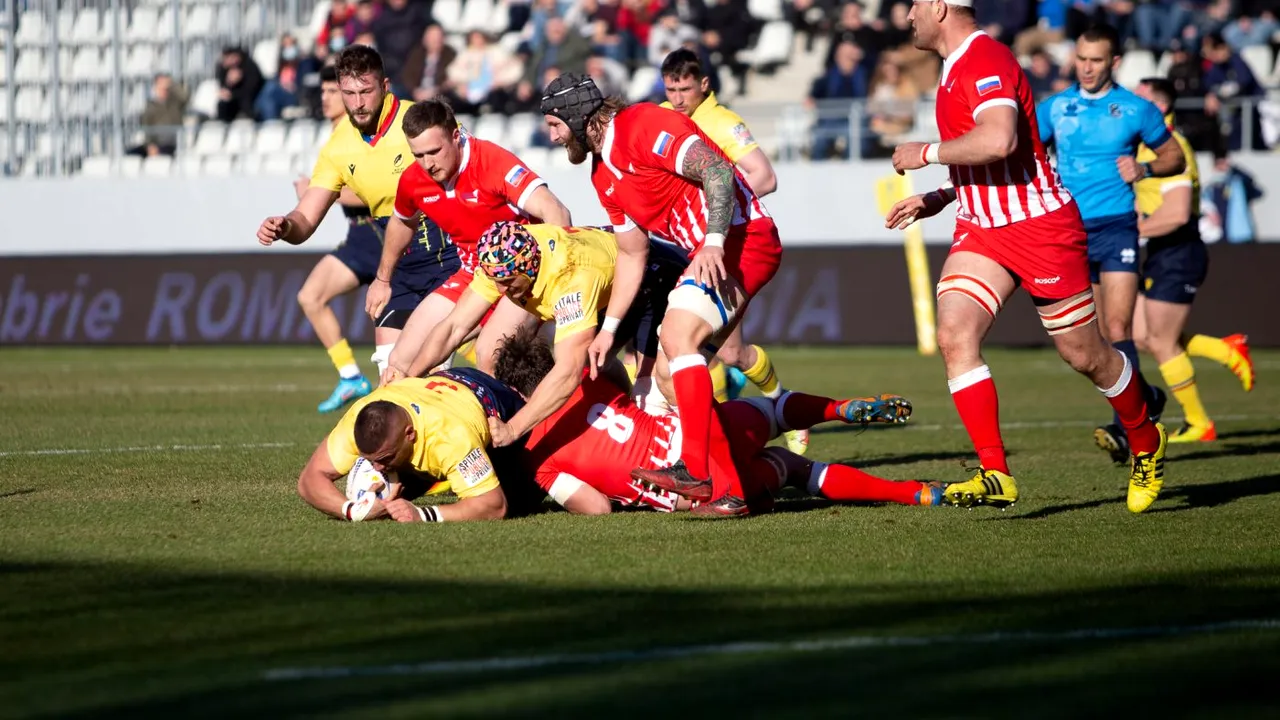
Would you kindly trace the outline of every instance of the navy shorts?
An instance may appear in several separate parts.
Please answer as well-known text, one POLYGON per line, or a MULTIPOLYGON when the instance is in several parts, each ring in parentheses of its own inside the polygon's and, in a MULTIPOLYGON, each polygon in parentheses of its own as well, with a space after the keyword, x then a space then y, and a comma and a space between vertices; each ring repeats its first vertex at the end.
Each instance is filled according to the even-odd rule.
POLYGON ((371 218, 366 217, 351 222, 345 239, 339 247, 330 253, 354 273, 361 285, 368 285, 375 277, 380 262, 383 244, 383 228, 371 218))
POLYGON ((1084 222, 1087 239, 1090 279, 1092 283, 1098 283, 1100 272, 1139 272, 1138 257, 1138 233, 1136 212, 1086 220, 1084 222))
POLYGON ((1145 260, 1142 267, 1142 286, 1144 295, 1149 299, 1178 304, 1191 304, 1207 276, 1209 261, 1207 249, 1200 236, 1196 220, 1165 237, 1150 239, 1147 244, 1145 260))
POLYGON ((619 326, 616 336, 615 344, 620 347, 630 342, 641 355, 651 358, 657 357, 659 349, 658 329, 667 310, 668 296, 689 264, 688 256, 678 246, 658 241, 651 241, 647 264, 641 286, 634 301, 619 326))
MULTIPOLYGON (((536 484, 534 476, 529 467, 528 451, 525 446, 527 435, 511 445, 500 448, 489 448, 487 452, 508 502, 508 516, 519 516, 534 511, 545 495, 536 484)), ((477 397, 487 416, 499 418, 505 422, 510 420, 525 404, 525 400, 511 387, 475 368, 455 368, 431 374, 446 377, 470 389, 477 397)))
MULTIPOLYGON (((397 264, 390 283, 391 297, 377 325, 381 327, 391 314, 399 312, 412 312, 424 298, 447 281, 461 266, 456 247, 449 241, 446 234, 435 224, 423 218, 412 242, 397 264)), ((384 232, 389 218, 378 218, 374 222, 384 232)))

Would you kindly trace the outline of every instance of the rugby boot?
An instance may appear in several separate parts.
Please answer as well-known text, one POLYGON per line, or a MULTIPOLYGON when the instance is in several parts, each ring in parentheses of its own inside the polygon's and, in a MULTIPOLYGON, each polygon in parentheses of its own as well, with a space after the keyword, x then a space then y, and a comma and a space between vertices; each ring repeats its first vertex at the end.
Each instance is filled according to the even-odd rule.
POLYGON ((717 519, 729 517, 743 517, 752 513, 745 499, 729 494, 725 494, 715 501, 700 503, 690 511, 692 516, 711 519, 717 519))
POLYGON ((1206 425, 1197 426, 1185 424, 1178 430, 1168 436, 1168 444, 1180 444, 1200 442, 1211 442, 1217 440, 1215 424, 1211 421, 1206 425))
POLYGON ((1127 436, 1121 426, 1113 423, 1095 429, 1094 436, 1096 445, 1108 453, 1113 461, 1118 464, 1123 464, 1129 459, 1130 451, 1127 436))
POLYGON ((1250 392, 1254 384, 1255 375, 1248 342, 1248 336, 1244 334, 1233 334, 1222 339, 1229 345, 1233 351, 1227 365, 1228 369, 1239 379, 1245 392, 1250 392))
POLYGON ((836 412, 843 421, 850 424, 868 424, 874 422, 890 424, 903 424, 908 420, 912 412, 912 405, 905 397, 891 394, 883 394, 877 397, 867 397, 845 400, 837 405, 836 412))
POLYGON ((963 507, 972 507, 978 505, 986 505, 1002 509, 1014 504, 1019 496, 1015 480, 1011 475, 997 471, 979 468, 974 477, 968 481, 946 485, 943 492, 948 501, 955 505, 963 507))
POLYGON ((633 480, 697 501, 703 502, 710 501, 712 494, 712 484, 710 479, 701 479, 693 477, 683 461, 678 461, 669 468, 653 470, 638 468, 632 471, 630 475, 633 480))
POLYGON ((1156 423, 1160 441, 1155 452, 1134 454, 1131 460, 1131 468, 1127 499, 1128 509, 1134 514, 1144 512, 1156 499, 1163 485, 1164 460, 1168 439, 1163 425, 1156 423))
POLYGON ((361 375, 353 378, 341 378, 330 396, 318 405, 318 410, 321 414, 337 411, 350 402, 366 396, 372 392, 372 388, 365 376, 361 375))

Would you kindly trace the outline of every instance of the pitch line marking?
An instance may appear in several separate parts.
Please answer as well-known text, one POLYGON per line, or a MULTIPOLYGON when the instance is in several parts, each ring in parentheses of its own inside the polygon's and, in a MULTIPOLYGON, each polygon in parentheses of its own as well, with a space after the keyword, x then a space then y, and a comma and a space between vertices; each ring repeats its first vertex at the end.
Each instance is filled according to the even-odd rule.
POLYGON ((622 664, 695 657, 782 653, 801 653, 905 647, 929 647, 943 645, 999 645, 1032 642, 1050 642, 1171 637, 1247 631, 1280 631, 1280 619, 1255 619, 1186 626, 1161 626, 1118 628, 1090 628, 1062 631, 996 632, 960 635, 914 636, 851 636, 827 639, 787 641, 762 641, 663 647, 641 650, 621 650, 586 653, 502 657, 375 666, 346 666, 275 668, 263 672, 261 679, 268 682, 349 677, 453 675, 501 670, 522 670, 575 665, 622 664))
MULTIPOLYGON (((266 442, 262 443, 220 444, 184 444, 89 448, 58 448, 23 450, 0 450, 0 457, 23 457, 163 452, 278 449, 294 447, 300 444, 295 442, 266 442)), ((1040 422, 1008 422, 1001 425, 1004 430, 1042 429, 1095 426, 1097 421, 1044 421, 1040 422)), ((1216 421, 1272 420, 1280 420, 1280 415, 1262 414, 1215 415, 1216 421)), ((966 429, 962 424, 945 425, 941 424, 917 425, 908 424, 902 429, 918 431, 957 431, 966 429)), ((1168 416, 1170 422, 1182 421, 1180 417, 1168 416)))

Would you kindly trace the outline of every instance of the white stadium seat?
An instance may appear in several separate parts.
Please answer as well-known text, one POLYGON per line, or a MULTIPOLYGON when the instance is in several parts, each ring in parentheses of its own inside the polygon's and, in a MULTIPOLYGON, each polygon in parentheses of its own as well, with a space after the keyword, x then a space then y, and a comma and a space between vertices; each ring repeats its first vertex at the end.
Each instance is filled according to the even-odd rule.
POLYGON ((1155 59, 1149 51, 1143 50, 1130 50, 1124 55, 1115 79, 1118 84, 1129 89, 1134 89, 1140 82, 1144 78, 1153 76, 1156 72, 1156 64, 1155 59))
POLYGON ((49 38, 49 29, 42 12, 38 10, 29 10, 22 13, 18 21, 18 30, 14 37, 14 44, 20 47, 27 46, 44 46, 48 44, 49 38))
POLYGON ((182 26, 182 36, 187 39, 200 39, 212 37, 214 33, 215 13, 212 5, 198 5, 190 9, 182 26))
POLYGON ((782 0, 748 0, 747 7, 749 14, 755 19, 768 22, 769 21, 783 20, 784 16, 782 0))
POLYGON ((256 129, 254 121, 249 119, 237 119, 231 123, 222 147, 222 152, 233 155, 249 151, 253 146, 256 129))
POLYGON ((738 59, 758 68, 781 64, 788 60, 792 51, 794 31, 790 23, 782 21, 773 21, 765 24, 754 47, 738 53, 738 59))
POLYGON ((241 22, 241 32, 248 36, 262 35, 267 24, 265 18, 265 10, 263 4, 259 2, 254 2, 246 7, 241 22))
POLYGON ((202 174, 206 176, 217 177, 226 177, 231 175, 236 171, 234 159, 231 155, 213 155, 215 156, 206 157, 202 165, 202 174))
POLYGON ((126 155, 119 160, 117 167, 120 176, 128 178, 135 178, 141 175, 142 169, 142 158, 137 156, 130 155, 126 155))
POLYGON ((201 126, 194 145, 191 151, 198 156, 206 156, 221 153, 226 137, 226 127, 223 123, 215 121, 207 121, 201 126))
POLYGON ((462 11, 462 0, 436 0, 432 6, 432 15, 445 31, 447 33, 459 33, 464 30, 461 23, 462 11))
POLYGON ((124 62, 123 73, 125 77, 142 78, 149 78, 154 74, 157 68, 157 61, 154 48, 150 44, 138 43, 131 46, 124 62))
POLYGON ((636 69, 632 77, 627 90, 627 98, 632 102, 638 102, 647 99, 653 92, 659 79, 660 72, 658 68, 648 66, 644 66, 636 69))
MULTIPOLYGON (((543 175, 550 161, 549 153, 555 151, 550 151, 546 148, 538 147, 526 147, 519 152, 520 157, 533 172, 543 175)), ((563 150, 559 154, 565 154, 563 150)))
POLYGON ((493 5, 487 25, 484 29, 492 36, 500 36, 505 33, 510 25, 510 21, 509 6, 507 0, 497 0, 493 5))
POLYGON ((236 156, 236 166, 240 174, 251 176, 257 176, 261 174, 261 169, 264 159, 262 155, 255 153, 241 153, 236 156))
POLYGON ((254 146, 254 151, 261 154, 284 151, 287 130, 287 126, 282 121, 266 121, 259 127, 254 146))
POLYGON ((209 117, 216 116, 217 109, 219 86, 216 80, 209 78, 200 82, 192 96, 189 106, 190 111, 209 117))
POLYGON ((19 55, 14 67, 13 79, 17 83, 37 83, 46 81, 50 72, 45 60, 43 51, 35 49, 27 49, 19 55))
POLYGON ((264 77, 273 77, 278 73, 279 51, 279 40, 273 37, 261 40, 254 47, 251 54, 254 61, 259 67, 264 77))
POLYGON ((522 150, 530 145, 532 141, 533 134, 541 121, 541 117, 532 113, 519 113, 511 116, 507 128, 506 139, 509 146, 512 150, 522 150))
POLYGON ((263 156, 263 160, 260 172, 264 175, 270 176, 291 177, 297 174, 297 160, 295 155, 284 153, 272 153, 263 156))
POLYGON ((315 123, 299 120, 292 123, 289 127, 283 149, 288 152, 299 153, 309 151, 315 143, 316 129, 315 123))
POLYGON ((110 38, 109 27, 103 28, 100 22, 101 16, 96 8, 81 8, 77 13, 68 41, 78 45, 98 45, 110 38))
POLYGON ((1260 84, 1267 85, 1271 79, 1274 63, 1272 52, 1270 46, 1247 46, 1240 53, 1241 58, 1251 70, 1260 84))
POLYGON ((86 177, 109 177, 112 173, 112 166, 110 157, 106 156, 96 156, 86 158, 83 162, 81 168, 81 174, 86 177))
POLYGON ((473 30, 487 31, 492 12, 493 4, 490 0, 465 0, 460 22, 464 33, 473 30))
POLYGON ((156 34, 159 21, 159 13, 155 7, 136 7, 133 11, 125 36, 130 41, 151 41, 156 34))
POLYGON ((505 146, 506 124, 505 119, 502 115, 495 113, 489 113, 479 117, 474 128, 473 132, 477 137, 505 146))
POLYGON ((331 3, 327 0, 319 0, 313 8, 311 17, 307 24, 305 34, 312 38, 317 37, 327 21, 331 7, 331 3))
POLYGON ((142 175, 148 177, 168 177, 172 174, 174 162, 171 157, 163 155, 148 156, 143 162, 142 171, 142 175))
MULTIPOLYGON (((139 39, 144 40, 148 40, 159 43, 171 40, 175 37, 175 26, 174 22, 175 14, 171 6, 166 5, 161 9, 152 34, 150 38, 144 37, 139 39)), ((176 30, 180 34, 182 22, 182 16, 180 12, 177 16, 179 19, 179 26, 176 30)))
POLYGON ((198 176, 201 171, 202 158, 194 155, 187 155, 176 158, 175 169, 178 174, 183 176, 190 177, 198 176))

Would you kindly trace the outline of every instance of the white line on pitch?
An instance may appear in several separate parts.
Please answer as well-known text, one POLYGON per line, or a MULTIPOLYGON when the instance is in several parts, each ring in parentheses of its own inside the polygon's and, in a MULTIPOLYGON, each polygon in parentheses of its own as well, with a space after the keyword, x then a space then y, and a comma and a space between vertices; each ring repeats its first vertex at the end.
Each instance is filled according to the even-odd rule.
POLYGON ((0 395, 21 398, 44 398, 82 396, 86 394, 127 396, 132 395, 176 394, 251 394, 276 392, 283 393, 320 391, 324 388, 320 385, 282 384, 211 384, 189 385, 147 385, 141 386, 119 385, 96 385, 85 387, 0 389, 0 395))
POLYGON ((620 664, 703 656, 724 656, 777 653, 804 653, 896 647, 927 647, 943 645, 997 645, 1030 642, 1057 642, 1199 635, 1227 632, 1280 630, 1280 619, 1232 621, 1202 625, 1117 628, 1089 628, 1063 631, 997 632, 961 635, 909 636, 851 636, 827 639, 787 641, 763 641, 664 647, 640 650, 620 650, 591 653, 559 654, 488 658, 373 666, 351 666, 276 668, 263 673, 262 680, 281 681, 365 676, 444 675, 472 673, 499 670, 521 670, 571 665, 620 664))
POLYGON ((134 446, 107 448, 66 448, 0 451, 0 457, 31 456, 55 456, 99 454, 208 451, 267 449, 288 448, 298 444, 290 442, 274 442, 270 443, 210 444, 186 444, 134 446))

